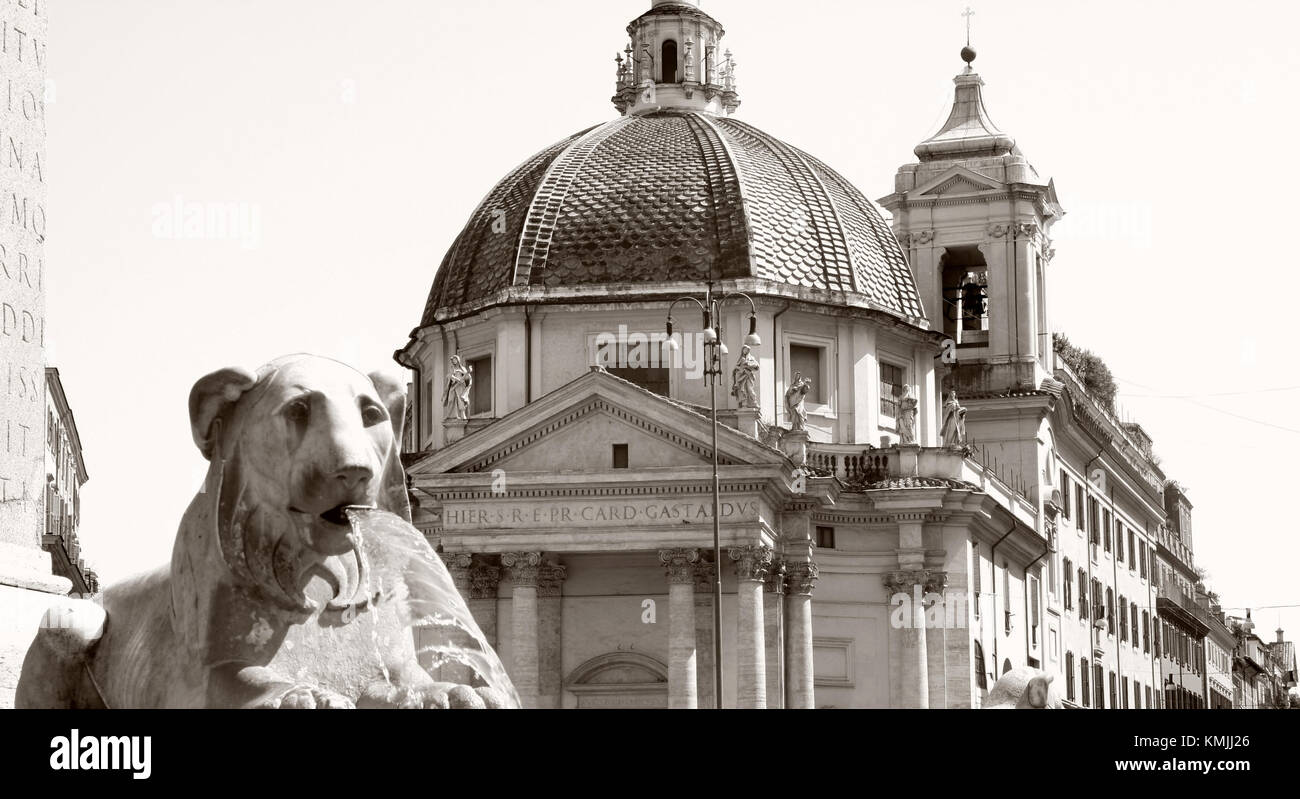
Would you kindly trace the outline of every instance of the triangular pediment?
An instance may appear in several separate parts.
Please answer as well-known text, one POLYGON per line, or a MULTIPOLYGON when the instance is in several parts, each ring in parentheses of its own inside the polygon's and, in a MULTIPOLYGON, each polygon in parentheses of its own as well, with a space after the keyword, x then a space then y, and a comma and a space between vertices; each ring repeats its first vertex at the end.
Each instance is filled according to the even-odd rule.
MULTIPOLYGON (((613 445, 627 444, 630 469, 646 464, 656 467, 693 467, 712 463, 712 426, 708 417, 686 406, 664 398, 603 371, 592 371, 521 409, 412 464, 408 470, 411 476, 507 470, 513 472, 594 472, 610 470, 613 445)), ((790 464, 785 455, 726 425, 718 426, 718 453, 720 465, 790 464)))
POLYGON ((908 193, 912 196, 936 196, 972 194, 988 191, 1005 190, 1005 185, 1000 182, 961 166, 955 166, 927 183, 908 193))

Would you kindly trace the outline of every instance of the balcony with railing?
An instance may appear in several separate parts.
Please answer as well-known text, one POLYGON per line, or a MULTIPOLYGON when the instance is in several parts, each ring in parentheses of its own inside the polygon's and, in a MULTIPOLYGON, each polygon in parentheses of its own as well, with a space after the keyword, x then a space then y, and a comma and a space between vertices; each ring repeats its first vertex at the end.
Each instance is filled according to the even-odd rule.
POLYGON ((1169 586, 1163 582, 1157 585, 1157 611, 1164 618, 1181 627, 1195 638, 1204 638, 1210 630, 1213 618, 1208 607, 1197 602, 1195 598, 1189 595, 1176 586, 1169 586))
POLYGON ((1029 486, 1025 485, 1012 470, 981 458, 978 450, 963 451, 959 449, 939 447, 897 447, 879 449, 847 444, 808 443, 807 464, 819 475, 836 477, 851 490, 924 487, 948 485, 952 487, 975 486, 1015 513, 1028 526, 1036 528, 1038 509, 1029 486))

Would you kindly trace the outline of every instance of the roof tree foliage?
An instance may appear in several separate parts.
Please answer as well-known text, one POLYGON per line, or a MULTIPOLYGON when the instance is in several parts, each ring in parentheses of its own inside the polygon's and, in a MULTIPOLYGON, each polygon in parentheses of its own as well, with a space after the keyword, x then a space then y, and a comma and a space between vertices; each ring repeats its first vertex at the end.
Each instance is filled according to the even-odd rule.
POLYGON ((1056 353, 1079 378, 1088 394, 1110 411, 1114 412, 1114 402, 1117 389, 1113 375, 1103 360, 1093 352, 1074 346, 1064 334, 1053 333, 1053 346, 1056 353))

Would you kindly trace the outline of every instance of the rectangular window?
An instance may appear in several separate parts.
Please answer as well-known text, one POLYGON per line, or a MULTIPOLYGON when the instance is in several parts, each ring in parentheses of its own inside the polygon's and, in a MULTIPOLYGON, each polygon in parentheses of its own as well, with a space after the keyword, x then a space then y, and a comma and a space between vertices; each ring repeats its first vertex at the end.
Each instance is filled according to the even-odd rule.
POLYGON ((617 469, 625 469, 629 468, 629 444, 614 444, 612 447, 612 468, 617 469))
POLYGON ((1088 529, 1090 542, 1095 545, 1100 543, 1100 527, 1099 506, 1097 500, 1093 498, 1088 498, 1088 529))
POLYGON ((1031 645, 1038 645, 1038 632, 1040 621, 1040 596, 1039 581, 1035 578, 1031 576, 1028 581, 1030 600, 1031 645))
POLYGON ((469 360, 466 365, 471 370, 473 380, 470 390, 470 407, 469 411, 471 416, 484 415, 490 415, 493 410, 493 383, 492 356, 488 355, 469 360))
POLYGON ((1069 478, 1065 471, 1061 469, 1060 476, 1060 488, 1062 500, 1062 514, 1067 520, 1071 518, 1071 483, 1069 478))
POLYGON ((1150 686, 1144 686, 1145 699, 1146 707, 1151 709, 1152 703, 1152 695, 1150 686))
MULTIPOLYGON (((425 381, 423 396, 421 397, 422 413, 422 434, 427 436, 433 429, 433 418, 434 406, 436 401, 433 386, 433 380, 430 378, 425 381)), ((423 448, 424 442, 422 441, 417 443, 423 448)))
POLYGON ((1102 517, 1102 526, 1104 541, 1104 549, 1107 553, 1112 551, 1112 519, 1110 510, 1104 510, 1102 517))
POLYGON ((796 373, 811 381, 811 388, 805 396, 805 404, 810 405, 827 404, 827 393, 823 384, 823 359, 825 350, 821 347, 807 345, 791 344, 789 348, 790 372, 790 382, 792 383, 796 373))
POLYGON ((1114 672, 1109 672, 1109 694, 1111 706, 1113 709, 1119 707, 1118 703, 1117 688, 1117 680, 1114 672))
POLYGON ((1119 563, 1123 563, 1125 555, 1124 540, 1124 528, 1122 523, 1116 517, 1115 524, 1115 531, 1116 539, 1115 543, 1116 549, 1116 558, 1119 563))
POLYGON ((903 369, 895 365, 882 362, 879 367, 880 375, 880 415, 889 419, 896 419, 899 411, 899 402, 902 397, 905 378, 903 369))
POLYGON ((1079 530, 1084 530, 1086 521, 1085 504, 1085 492, 1082 485, 1075 486, 1075 506, 1077 510, 1076 519, 1076 525, 1079 530))
POLYGON ((1011 579, 1008 564, 1004 561, 1003 569, 1004 579, 1003 584, 1004 605, 1005 609, 1004 614, 1004 622, 1005 630, 1008 634, 1012 632, 1012 622, 1013 616, 1010 599, 1012 595, 1011 590, 1011 579))
POLYGON ((972 573, 973 607, 974 618, 980 618, 981 603, 981 598, 982 564, 980 554, 980 546, 977 542, 973 547, 973 553, 971 575, 972 573))
POLYGON ((816 547, 823 549, 835 549, 835 531, 834 527, 822 526, 816 527, 816 547))
POLYGON ((1135 531, 1130 528, 1127 532, 1128 539, 1129 567, 1131 571, 1137 568, 1138 551, 1135 545, 1135 531))

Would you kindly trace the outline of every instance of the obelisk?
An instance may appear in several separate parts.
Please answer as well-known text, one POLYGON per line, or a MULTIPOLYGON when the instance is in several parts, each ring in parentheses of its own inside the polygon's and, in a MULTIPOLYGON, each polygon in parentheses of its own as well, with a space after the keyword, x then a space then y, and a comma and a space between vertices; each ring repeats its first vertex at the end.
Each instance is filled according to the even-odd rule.
POLYGON ((0 707, 11 707, 21 661, 50 600, 70 589, 70 581, 52 574, 50 556, 41 548, 45 525, 46 443, 46 409, 44 367, 44 346, 45 132, 47 0, 7 0, 0 5, 0 707))

